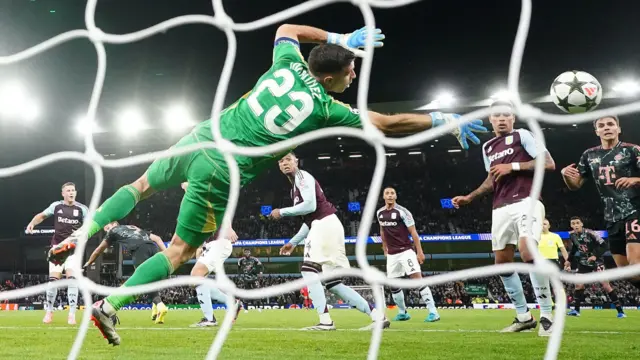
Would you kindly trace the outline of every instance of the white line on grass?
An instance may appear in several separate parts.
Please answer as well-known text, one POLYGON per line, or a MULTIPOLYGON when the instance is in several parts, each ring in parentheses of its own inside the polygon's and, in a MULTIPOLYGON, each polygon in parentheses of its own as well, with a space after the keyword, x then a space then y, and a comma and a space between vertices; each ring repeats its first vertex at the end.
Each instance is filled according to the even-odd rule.
MULTIPOLYGON (((385 329, 385 332, 423 332, 446 333, 499 333, 499 330, 473 329, 385 329)), ((141 330, 164 331, 204 331, 209 330, 212 328, 170 327, 117 327, 116 330, 141 330)), ((0 330, 68 330, 77 331, 77 327, 67 326, 0 326, 0 330)), ((620 335, 629 334, 640 334, 640 331, 581 331, 565 330, 565 333, 590 334, 620 335)), ((231 331, 293 331, 298 332, 303 331, 299 328, 255 328, 233 327, 231 331)), ((350 332, 366 332, 365 330, 355 329, 337 329, 337 331, 350 332)))

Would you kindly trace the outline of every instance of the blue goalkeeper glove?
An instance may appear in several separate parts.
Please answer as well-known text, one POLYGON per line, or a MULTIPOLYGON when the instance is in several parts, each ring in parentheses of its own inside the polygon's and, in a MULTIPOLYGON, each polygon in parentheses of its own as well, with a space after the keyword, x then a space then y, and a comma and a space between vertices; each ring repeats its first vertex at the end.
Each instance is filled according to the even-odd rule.
MULTIPOLYGON (((327 43, 339 45, 352 51, 357 57, 364 57, 365 51, 359 49, 365 47, 367 35, 367 28, 364 27, 351 33, 344 34, 332 33, 328 33, 327 43)), ((382 40, 384 40, 385 36, 380 29, 377 28, 373 30, 373 45, 375 49, 383 46, 382 40)))
MULTIPOLYGON (((482 133, 489 131, 482 125, 482 120, 476 119, 464 124, 460 125, 451 132, 456 138, 464 150, 469 149, 467 138, 476 145, 480 144, 480 139, 473 133, 477 132, 482 133)), ((437 127, 453 122, 458 122, 461 115, 448 113, 434 112, 429 114, 432 119, 432 127, 437 127)))

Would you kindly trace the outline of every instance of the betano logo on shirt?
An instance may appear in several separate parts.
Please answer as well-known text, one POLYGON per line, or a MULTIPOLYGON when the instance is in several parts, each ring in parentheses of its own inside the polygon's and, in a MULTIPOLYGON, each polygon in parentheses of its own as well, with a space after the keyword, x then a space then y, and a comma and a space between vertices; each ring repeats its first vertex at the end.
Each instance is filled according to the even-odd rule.
POLYGON ((512 155, 514 152, 513 148, 509 148, 502 151, 492 155, 488 157, 490 163, 491 163, 496 160, 500 159, 508 155, 512 155))
POLYGON ((76 225, 80 223, 78 219, 70 219, 58 216, 57 220, 59 223, 76 225))
POLYGON ((398 224, 397 222, 383 221, 379 223, 381 224, 380 225, 384 227, 387 226, 397 226, 398 224))

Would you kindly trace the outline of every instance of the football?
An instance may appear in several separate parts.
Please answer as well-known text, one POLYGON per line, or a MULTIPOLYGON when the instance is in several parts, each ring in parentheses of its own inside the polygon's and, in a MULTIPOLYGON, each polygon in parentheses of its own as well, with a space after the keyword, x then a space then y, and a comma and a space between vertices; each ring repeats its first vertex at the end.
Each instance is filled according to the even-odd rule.
POLYGON ((551 99, 558 108, 568 113, 583 113, 595 109, 600 103, 602 99, 602 89, 601 85, 597 79, 587 72, 574 70, 565 72, 559 75, 553 82, 550 89, 551 99))

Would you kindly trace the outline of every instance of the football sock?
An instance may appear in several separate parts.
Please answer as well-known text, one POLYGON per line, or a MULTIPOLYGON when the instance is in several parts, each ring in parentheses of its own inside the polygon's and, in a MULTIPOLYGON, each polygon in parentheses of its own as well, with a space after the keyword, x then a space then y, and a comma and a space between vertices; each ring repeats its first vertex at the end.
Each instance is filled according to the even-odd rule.
POLYGON ((614 304, 618 313, 623 313, 623 310, 619 301, 619 299, 614 289, 612 291, 608 293, 608 296, 613 304, 614 304))
POLYGON ((425 286, 425 287, 421 288, 419 292, 423 301, 424 301, 429 311, 429 313, 438 314, 432 294, 432 293, 429 287, 425 286))
POLYGON ((323 287, 319 279, 318 271, 315 267, 307 265, 307 263, 303 263, 301 275, 304 279, 312 282, 307 285, 312 302, 314 307, 317 311, 320 318, 320 323, 325 324, 330 324, 333 322, 329 314, 326 302, 326 298, 323 287))
POLYGON ((111 222, 120 220, 127 216, 133 209, 140 199, 141 194, 136 188, 131 185, 127 185, 122 187, 112 196, 103 203, 95 214, 93 220, 89 229, 88 238, 94 235, 103 229, 103 227, 111 222))
POLYGON ((57 296, 58 288, 53 286, 53 282, 57 281, 59 279, 50 276, 48 286, 46 292, 46 310, 49 311, 54 311, 55 303, 55 301, 57 296))
MULTIPOLYGON (((78 293, 78 287, 75 285, 70 285, 68 288, 67 295, 68 299, 69 311, 69 315, 75 315, 77 309, 78 293)), ((74 277, 69 277, 72 278, 74 277)))
POLYGON ((541 317, 545 317, 550 320, 552 319, 552 313, 553 303, 550 289, 549 278, 548 276, 537 273, 530 273, 530 277, 532 285, 537 301, 540 306, 540 311, 541 317))
MULTIPOLYGON (((122 285, 128 287, 155 282, 161 280, 168 278, 170 274, 174 271, 173 267, 166 255, 160 252, 147 260, 135 269, 135 271, 131 277, 122 285)), ((117 311, 123 306, 132 302, 138 295, 110 295, 104 300, 108 303, 117 311)))
POLYGON ((327 286, 328 290, 342 299, 346 301, 349 305, 353 306, 360 311, 368 315, 371 315, 371 308, 369 304, 361 295, 351 288, 341 283, 332 286, 331 287, 327 286))
POLYGON ((398 312, 402 314, 406 314, 406 309, 404 291, 401 289, 395 289, 395 288, 391 290, 392 292, 392 297, 394 302, 398 308, 398 312))
POLYGON ((585 290, 586 289, 578 289, 580 290, 575 290, 575 311, 580 312, 580 307, 582 302, 584 302, 585 294, 584 296, 585 290))
POLYGON ((203 284, 196 287, 196 291, 200 306, 204 316, 208 321, 213 321, 213 317, 212 300, 211 302, 212 297, 207 286, 203 284))
POLYGON ((500 275, 506 291, 511 301, 515 305, 517 314, 526 314, 528 311, 528 309, 521 281, 519 276, 516 272, 508 276, 500 275))

